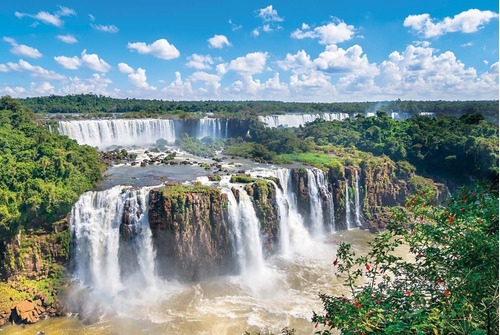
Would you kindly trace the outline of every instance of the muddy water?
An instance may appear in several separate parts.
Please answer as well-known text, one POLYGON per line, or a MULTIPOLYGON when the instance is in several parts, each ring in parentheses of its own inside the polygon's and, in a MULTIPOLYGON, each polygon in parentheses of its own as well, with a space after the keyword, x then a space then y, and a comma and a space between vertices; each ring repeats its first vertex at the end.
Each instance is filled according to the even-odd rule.
POLYGON ((249 281, 240 276, 225 276, 188 284, 182 283, 164 282, 155 290, 144 289, 137 291, 135 296, 128 291, 126 300, 115 300, 114 315, 103 316, 98 324, 85 326, 75 317, 51 318, 30 326, 6 326, 0 330, 0 334, 34 334, 43 330, 47 335, 66 334, 236 334, 271 331, 277 334, 284 327, 294 328, 297 334, 313 334, 316 329, 310 321, 313 310, 321 312, 322 306, 318 297, 319 292, 335 295, 347 293, 346 288, 336 276, 332 263, 339 242, 344 241, 352 244, 359 254, 367 252, 367 243, 373 236, 369 232, 356 229, 327 235, 316 241, 307 250, 285 257, 276 254, 266 260, 268 271, 264 277, 249 281))

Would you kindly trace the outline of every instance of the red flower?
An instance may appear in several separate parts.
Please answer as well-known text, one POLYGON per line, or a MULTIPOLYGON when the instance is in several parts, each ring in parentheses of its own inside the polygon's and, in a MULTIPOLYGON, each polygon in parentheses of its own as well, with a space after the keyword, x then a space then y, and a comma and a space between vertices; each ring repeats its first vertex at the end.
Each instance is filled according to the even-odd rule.
POLYGON ((424 195, 424 192, 422 190, 421 195, 424 195))
POLYGON ((477 195, 474 193, 471 195, 474 197, 477 195))
POLYGON ((449 216, 450 214, 450 212, 446 212, 446 216, 449 216))
POLYGON ((433 203, 431 203, 431 206, 435 206, 435 204, 433 203))
POLYGON ((464 211, 464 210, 463 206, 460 210, 460 211, 464 211))
POLYGON ((318 326, 318 324, 315 324, 315 328, 319 327, 318 326))
POLYGON ((449 292, 451 291, 448 290, 444 291, 445 296, 446 295, 449 295, 451 293, 449 292))
POLYGON ((424 219, 422 215, 420 218, 421 221, 424 219))
POLYGON ((331 328, 332 324, 331 322, 330 322, 328 322, 328 326, 330 326, 331 328))
POLYGON ((349 299, 345 299, 346 302, 349 302, 351 300, 349 299))
POLYGON ((374 301, 375 300, 378 298, 375 296, 372 297, 374 301))
POLYGON ((482 194, 482 198, 486 197, 484 196, 486 195, 482 194))
POLYGON ((368 311, 370 312, 367 314, 371 316, 373 313, 372 311, 368 311))
POLYGON ((327 318, 329 318, 329 315, 327 314, 324 316, 327 318))
POLYGON ((451 223, 456 219, 456 215, 453 216, 453 217, 449 219, 449 223, 451 223))
POLYGON ((480 220, 479 223, 483 223, 484 221, 485 220, 480 220))
POLYGON ((461 199, 464 200, 468 197, 466 196, 465 196, 461 199))
POLYGON ((408 290, 405 294, 408 296, 411 296, 411 292, 409 291, 408 290))
POLYGON ((357 308, 358 306, 358 309, 361 309, 362 305, 363 304, 358 304, 357 308))
POLYGON ((333 263, 333 264, 335 267, 338 263, 338 259, 335 259, 333 263))
POLYGON ((379 304, 381 304, 381 300, 379 298, 378 303, 379 304))
POLYGON ((419 257, 423 257, 423 254, 421 253, 418 254, 419 257))
POLYGON ((429 199, 433 199, 432 195, 431 197, 430 195, 429 199))
POLYGON ((424 203, 423 206, 424 207, 426 207, 428 205, 424 203))
POLYGON ((442 283, 442 281, 439 277, 437 280, 438 283, 442 283))
POLYGON ((365 264, 366 269, 369 270, 370 270, 370 266, 367 264, 365 264))
POLYGON ((358 301, 355 301, 354 306, 358 306, 359 302, 358 304, 358 301))

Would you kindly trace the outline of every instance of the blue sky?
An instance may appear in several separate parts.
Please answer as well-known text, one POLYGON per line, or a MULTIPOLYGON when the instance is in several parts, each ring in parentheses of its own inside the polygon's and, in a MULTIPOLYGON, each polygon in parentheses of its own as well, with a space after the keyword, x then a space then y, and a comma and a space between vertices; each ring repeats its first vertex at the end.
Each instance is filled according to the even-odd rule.
POLYGON ((490 1, 367 1, 155 1, 146 0, 126 3, 122 1, 11 1, 2 5, 0 16, 0 93, 18 97, 92 92, 117 97, 132 97, 176 100, 270 100, 331 102, 338 101, 365 101, 403 99, 436 100, 498 99, 498 50, 499 42, 498 2, 490 1))

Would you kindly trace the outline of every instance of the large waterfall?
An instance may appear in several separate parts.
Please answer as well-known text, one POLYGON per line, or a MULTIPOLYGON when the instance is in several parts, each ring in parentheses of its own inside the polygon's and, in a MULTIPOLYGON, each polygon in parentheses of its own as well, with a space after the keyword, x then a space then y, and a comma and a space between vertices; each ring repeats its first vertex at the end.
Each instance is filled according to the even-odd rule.
POLYGON ((173 120, 159 119, 109 119, 107 120, 85 120, 59 121, 58 126, 59 133, 76 140, 80 144, 85 144, 103 149, 115 145, 119 146, 150 145, 155 144, 158 139, 164 139, 170 143, 174 143, 176 138, 176 134, 173 120))
POLYGON ((319 118, 328 121, 332 121, 337 120, 342 121, 350 116, 346 113, 319 113, 315 114, 291 114, 258 116, 259 121, 263 122, 269 127, 277 128, 278 127, 298 127, 302 126, 319 118))
POLYGON ((349 193, 349 183, 347 178, 345 182, 346 183, 345 194, 345 205, 346 223, 346 227, 348 230, 352 228, 351 207, 349 193))
POLYGON ((157 119, 124 119, 82 120, 58 121, 58 132, 71 138, 76 140, 80 144, 85 144, 105 149, 111 146, 147 146, 154 145, 158 139, 165 139, 169 144, 174 144, 177 137, 184 133, 200 139, 209 136, 215 139, 224 138, 228 138, 228 119, 209 118, 205 117, 197 120, 191 120, 185 121, 179 120, 157 119))
POLYGON ((127 277, 133 278, 134 282, 150 286, 155 284, 155 253, 153 248, 152 237, 147 214, 149 188, 134 189, 117 186, 104 191, 84 193, 72 209, 70 225, 74 247, 73 256, 75 263, 75 275, 84 285, 92 287, 101 294, 113 296, 126 287, 127 277), (127 259, 120 259, 123 248, 122 242, 126 244, 126 248, 130 248, 135 257, 131 259, 131 253, 127 253, 127 259), (121 231, 127 230, 128 241, 123 241, 121 231))

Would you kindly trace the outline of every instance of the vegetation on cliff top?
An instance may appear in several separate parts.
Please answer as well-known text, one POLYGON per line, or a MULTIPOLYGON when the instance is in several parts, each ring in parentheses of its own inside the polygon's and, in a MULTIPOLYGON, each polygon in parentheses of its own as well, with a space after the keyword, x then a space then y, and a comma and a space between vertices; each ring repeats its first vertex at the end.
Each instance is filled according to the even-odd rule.
POLYGON ((66 216, 80 194, 92 188, 101 179, 101 167, 98 153, 95 149, 88 146, 79 146, 75 141, 63 136, 56 135, 33 123, 33 113, 15 100, 4 96, 0 101, 0 230, 1 242, 5 241, 21 227, 28 227, 36 230, 46 224, 54 222, 62 217, 66 216))
POLYGON ((350 296, 333 297, 325 294, 320 295, 326 312, 314 315, 313 322, 324 327, 316 334, 331 334, 331 329, 338 329, 344 334, 498 334, 499 309, 498 302, 499 277, 498 268, 499 252, 498 190, 493 190, 490 185, 481 185, 473 189, 463 189, 451 198, 445 207, 437 206, 433 194, 422 192, 407 201, 405 210, 394 216, 388 232, 377 235, 371 244, 371 249, 367 256, 356 256, 349 244, 342 243, 333 264, 344 279, 345 284, 350 290, 350 296), (408 261, 394 254, 394 250, 402 246, 409 248, 410 256, 408 261))

